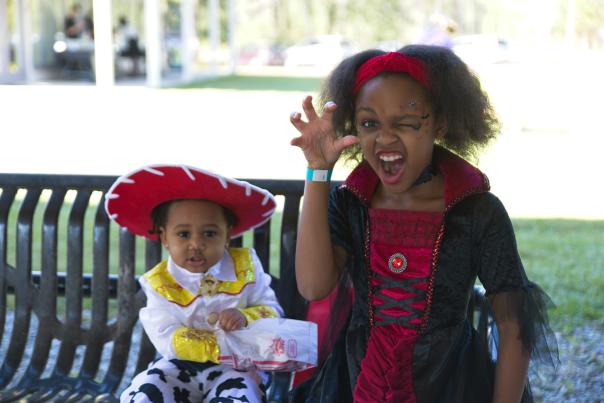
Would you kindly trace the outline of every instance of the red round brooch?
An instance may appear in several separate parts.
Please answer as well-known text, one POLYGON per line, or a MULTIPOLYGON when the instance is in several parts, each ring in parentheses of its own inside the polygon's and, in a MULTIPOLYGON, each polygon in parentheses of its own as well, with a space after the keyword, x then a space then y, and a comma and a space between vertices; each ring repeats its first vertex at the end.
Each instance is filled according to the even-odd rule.
POLYGON ((401 253, 395 253, 389 258, 388 262, 388 266, 391 271, 395 273, 400 273, 406 270, 408 263, 407 258, 401 253))

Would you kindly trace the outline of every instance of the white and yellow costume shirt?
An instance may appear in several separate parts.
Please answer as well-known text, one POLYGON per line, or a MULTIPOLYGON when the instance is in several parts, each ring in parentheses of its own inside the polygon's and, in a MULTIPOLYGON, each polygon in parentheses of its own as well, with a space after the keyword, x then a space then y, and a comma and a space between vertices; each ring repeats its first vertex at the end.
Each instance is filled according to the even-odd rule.
POLYGON ((218 363, 220 355, 220 344, 216 338, 215 332, 218 328, 217 315, 225 309, 234 308, 241 310, 249 324, 259 318, 280 317, 284 314, 274 292, 270 287, 271 277, 263 271, 262 265, 253 249, 245 248, 229 248, 218 263, 213 266, 205 273, 193 273, 176 265, 171 258, 160 263, 141 277, 139 281, 147 297, 147 305, 140 310, 139 316, 146 333, 158 352, 165 358, 170 359, 175 358, 201 362, 210 361, 218 363))

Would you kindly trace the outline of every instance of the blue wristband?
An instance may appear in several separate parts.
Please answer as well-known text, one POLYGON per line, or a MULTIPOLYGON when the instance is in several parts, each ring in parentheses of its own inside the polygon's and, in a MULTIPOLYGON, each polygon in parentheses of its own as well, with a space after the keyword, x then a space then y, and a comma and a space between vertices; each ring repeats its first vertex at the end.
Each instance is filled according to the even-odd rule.
POLYGON ((327 182, 331 181, 332 169, 327 170, 313 169, 309 167, 307 170, 307 174, 306 179, 307 181, 320 182, 327 182))

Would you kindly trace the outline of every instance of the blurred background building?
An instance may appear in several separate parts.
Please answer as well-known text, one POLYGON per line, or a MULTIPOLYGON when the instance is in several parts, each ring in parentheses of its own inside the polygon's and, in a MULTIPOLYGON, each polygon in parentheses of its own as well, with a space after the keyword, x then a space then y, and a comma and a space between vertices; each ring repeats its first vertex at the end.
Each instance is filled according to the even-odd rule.
POLYGON ((408 0, 59 0, 0 0, 0 83, 28 83, 49 80, 78 80, 109 84, 138 77, 138 82, 153 86, 234 72, 238 66, 321 66, 330 67, 357 50, 370 47, 392 50, 411 42, 431 43, 451 47, 470 63, 511 62, 527 53, 534 54, 535 49, 546 51, 556 48, 602 49, 604 45, 604 0, 433 0, 420 2, 408 0))
POLYGON ((29 83, 50 80, 86 80, 106 84, 124 77, 142 76, 149 86, 158 86, 166 79, 187 80, 199 75, 232 72, 235 58, 233 37, 236 0, 181 0, 0 0, 0 83, 29 83))
MULTIPOLYGON (((604 91, 604 0, 313 0, 0 0, 0 128, 6 153, 0 161, 0 172, 121 174, 136 166, 162 162, 201 165, 233 177, 298 178, 306 163, 300 153, 288 141, 297 134, 287 119, 307 94, 316 96, 323 79, 339 60, 366 47, 391 51, 410 43, 427 43, 450 47, 477 72, 502 121, 502 136, 482 154, 479 163, 492 180, 495 193, 502 195, 514 215, 552 215, 604 217, 604 188, 591 185, 591 172, 598 172, 604 132, 599 122, 601 95, 604 91), (560 183, 569 183, 586 191, 581 209, 574 207, 575 193, 559 191, 560 183), (548 169, 537 181, 526 180, 527 173, 548 169), (249 163, 252 154, 267 156, 261 163, 249 163)), ((347 166, 335 171, 334 178, 345 178, 347 166)))

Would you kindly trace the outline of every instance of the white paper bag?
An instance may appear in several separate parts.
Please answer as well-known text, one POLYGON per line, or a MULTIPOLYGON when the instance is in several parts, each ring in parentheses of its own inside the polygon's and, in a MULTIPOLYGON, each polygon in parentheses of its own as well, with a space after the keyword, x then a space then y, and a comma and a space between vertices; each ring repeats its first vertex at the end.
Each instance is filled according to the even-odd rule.
POLYGON ((272 371, 297 371, 317 366, 317 325, 312 322, 281 318, 262 318, 255 321, 243 329, 229 332, 218 330, 216 334, 220 349, 220 362, 232 366, 238 369, 246 370, 254 368, 272 371))

